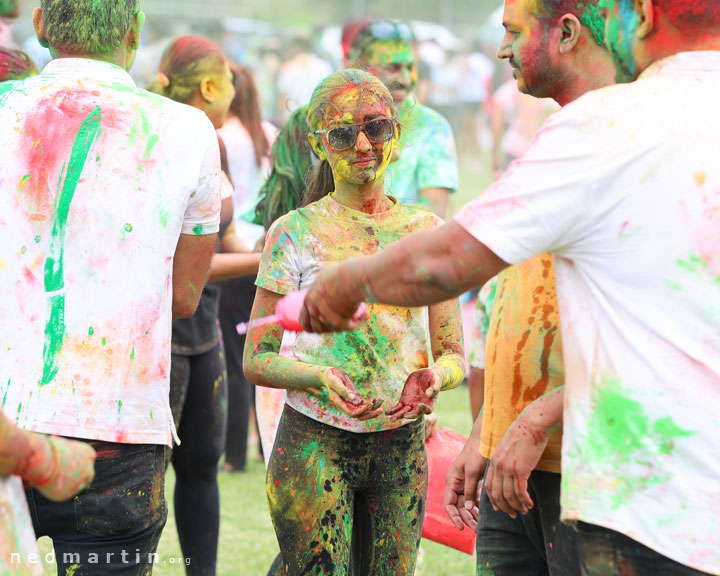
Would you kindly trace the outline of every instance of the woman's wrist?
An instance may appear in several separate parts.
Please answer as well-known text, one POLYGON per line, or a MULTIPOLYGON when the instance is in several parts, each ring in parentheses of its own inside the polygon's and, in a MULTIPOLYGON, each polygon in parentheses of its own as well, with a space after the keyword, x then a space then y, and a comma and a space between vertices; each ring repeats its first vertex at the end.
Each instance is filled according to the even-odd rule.
POLYGON ((441 381, 441 391, 449 390, 458 386, 463 380, 465 376, 465 361, 463 356, 459 354, 453 353, 440 356, 436 362, 430 367, 439 377, 441 381))

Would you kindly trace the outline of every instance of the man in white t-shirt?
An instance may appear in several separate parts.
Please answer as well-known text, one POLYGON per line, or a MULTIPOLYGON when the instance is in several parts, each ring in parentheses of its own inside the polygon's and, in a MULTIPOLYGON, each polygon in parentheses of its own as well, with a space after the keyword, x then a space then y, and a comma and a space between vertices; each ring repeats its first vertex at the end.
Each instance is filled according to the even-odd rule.
POLYGON ((377 255, 326 268, 307 296, 303 322, 309 329, 349 328, 358 302, 367 298, 394 305, 425 305, 448 298, 480 284, 506 267, 547 251, 555 255, 557 287, 563 336, 566 384, 531 404, 509 431, 511 448, 500 461, 493 460, 485 480, 495 506, 525 513, 533 504, 526 490, 527 477, 545 448, 549 432, 563 419, 562 517, 577 526, 582 561, 587 574, 720 574, 720 384, 720 166, 716 158, 720 143, 720 117, 711 113, 720 96, 720 8, 712 0, 602 0, 609 14, 606 38, 615 60, 619 78, 637 81, 589 92, 549 118, 532 147, 500 180, 444 227, 403 240, 377 255))
POLYGON ((202 112, 137 88, 127 72, 133 62, 144 17, 136 0, 43 0, 33 16, 37 37, 56 57, 38 77, 0 85, 0 133, 4 147, 0 170, 0 393, 5 411, 21 429, 86 440, 98 451, 94 483, 67 504, 52 503, 35 490, 26 492, 37 535, 51 536, 60 566, 78 565, 81 574, 148 574, 149 555, 155 551, 166 516, 163 487, 166 447, 171 446, 174 429, 169 404, 171 318, 192 316, 204 284, 218 229, 221 186, 217 137, 211 123, 202 112))

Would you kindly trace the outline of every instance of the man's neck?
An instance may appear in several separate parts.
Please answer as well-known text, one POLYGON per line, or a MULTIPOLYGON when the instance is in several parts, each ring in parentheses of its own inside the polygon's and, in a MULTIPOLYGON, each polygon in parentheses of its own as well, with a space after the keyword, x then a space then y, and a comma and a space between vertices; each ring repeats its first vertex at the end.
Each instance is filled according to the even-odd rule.
POLYGON ((692 35, 682 34, 672 27, 667 26, 660 29, 644 44, 642 53, 640 57, 639 67, 644 70, 656 62, 683 52, 712 51, 720 51, 720 30, 708 30, 696 33, 692 35))
POLYGON ((103 54, 90 54, 79 52, 73 52, 52 50, 53 58, 56 59, 77 58, 95 60, 112 64, 120 67, 126 70, 126 59, 123 54, 119 51, 113 53, 103 54))

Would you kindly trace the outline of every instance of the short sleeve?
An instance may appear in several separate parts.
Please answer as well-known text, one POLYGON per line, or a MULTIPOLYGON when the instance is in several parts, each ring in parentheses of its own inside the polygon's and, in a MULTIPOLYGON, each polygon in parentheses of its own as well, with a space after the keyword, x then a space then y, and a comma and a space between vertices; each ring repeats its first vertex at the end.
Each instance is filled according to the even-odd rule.
POLYGON ((439 114, 435 113, 427 121, 426 125, 427 133, 422 134, 421 139, 417 142, 421 147, 417 169, 417 185, 419 190, 430 188, 446 188, 453 192, 458 188, 458 162, 456 145, 451 126, 447 120, 439 114))
POLYGON ((256 286, 281 295, 286 295, 300 289, 301 270, 297 243, 288 229, 289 216, 285 216, 274 223, 267 233, 265 245, 261 259, 256 281, 256 286))
POLYGON ((550 252, 559 256, 571 256, 575 247, 592 232, 593 225, 602 214, 596 191, 605 176, 603 154, 594 148, 592 131, 597 128, 592 122, 582 122, 582 114, 570 114, 564 109, 549 118, 539 132, 535 141, 526 154, 511 164, 505 174, 484 193, 461 210, 455 217, 455 221, 479 241, 508 263, 516 265, 542 252, 550 252))
POLYGON ((221 200, 223 185, 222 174, 220 164, 220 156, 217 138, 208 121, 208 130, 206 136, 206 143, 204 155, 197 183, 189 198, 182 225, 182 233, 190 235, 207 235, 219 232, 221 200))

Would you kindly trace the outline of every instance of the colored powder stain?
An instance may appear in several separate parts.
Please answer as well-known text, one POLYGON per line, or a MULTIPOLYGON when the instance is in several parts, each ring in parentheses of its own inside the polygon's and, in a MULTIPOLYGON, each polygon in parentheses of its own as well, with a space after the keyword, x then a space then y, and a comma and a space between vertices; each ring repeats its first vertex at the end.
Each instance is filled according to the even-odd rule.
POLYGON ((20 250, 20 254, 23 255, 27 252, 27 248, 26 246, 22 246, 20 250))
POLYGON ((703 171, 699 171, 694 174, 694 178, 698 187, 702 187, 704 184, 707 178, 707 174, 703 171))
POLYGON ((94 328, 91 326, 88 331, 88 334, 89 336, 93 336, 94 332, 94 328))
POLYGON ((120 414, 123 404, 122 400, 118 400, 118 415, 120 414))
POLYGON ((44 387, 54 379, 58 371, 58 357, 63 345, 65 330, 65 295, 59 292, 64 288, 64 271, 63 262, 66 227, 70 208, 75 192, 92 146, 101 132, 101 122, 100 107, 91 112, 82 123, 72 148, 64 182, 57 194, 54 207, 54 216, 48 256, 45 265, 45 293, 54 293, 49 298, 49 312, 45 330, 45 342, 43 352, 43 371, 39 384, 44 387))
POLYGON ((101 341, 102 345, 105 346, 106 344, 106 339, 104 336, 101 341))
POLYGON ((25 185, 26 184, 29 179, 30 181, 31 175, 29 174, 25 175, 25 177, 24 175, 19 184, 19 187, 21 190, 24 189, 25 185))
POLYGON ((5 393, 3 396, 2 405, 0 408, 0 410, 4 410, 5 404, 6 406, 6 401, 10 386, 11 382, 9 378, 7 385, 5 393))
POLYGON ((38 235, 34 238, 35 243, 40 243, 41 241, 41 237, 42 236, 38 235))
POLYGON ((146 160, 150 158, 153 149, 159 141, 159 137, 156 133, 149 136, 146 148, 143 159, 146 160))
POLYGON ((80 564, 74 564, 67 567, 65 572, 67 576, 74 576, 79 568, 80 568, 80 564))
POLYGON ((133 360, 135 359, 135 352, 134 345, 130 355, 130 359, 133 360))
POLYGON ((127 232, 132 232, 133 228, 131 224, 130 223, 126 223, 124 226, 124 230, 127 232))
POLYGON ((653 466, 659 456, 666 456, 672 454, 677 439, 692 436, 695 432, 681 428, 669 416, 652 421, 646 414, 641 403, 631 399, 621 387, 618 379, 605 379, 596 391, 588 429, 587 458, 596 463, 608 465, 614 469, 623 468, 623 475, 615 478, 620 487, 616 492, 613 503, 615 508, 621 506, 628 495, 663 483, 668 480, 667 475, 653 476, 653 466), (638 466, 638 471, 634 474, 632 464, 638 466))
POLYGON ((202 234, 204 230, 202 226, 203 225, 196 225, 193 229, 193 233, 197 235, 202 235, 202 234))
POLYGON ((4 269, 6 265, 6 261, 4 259, 0 258, 0 270, 4 269))
POLYGON ((151 420, 154 420, 154 414, 153 409, 150 409, 150 416, 151 420))

